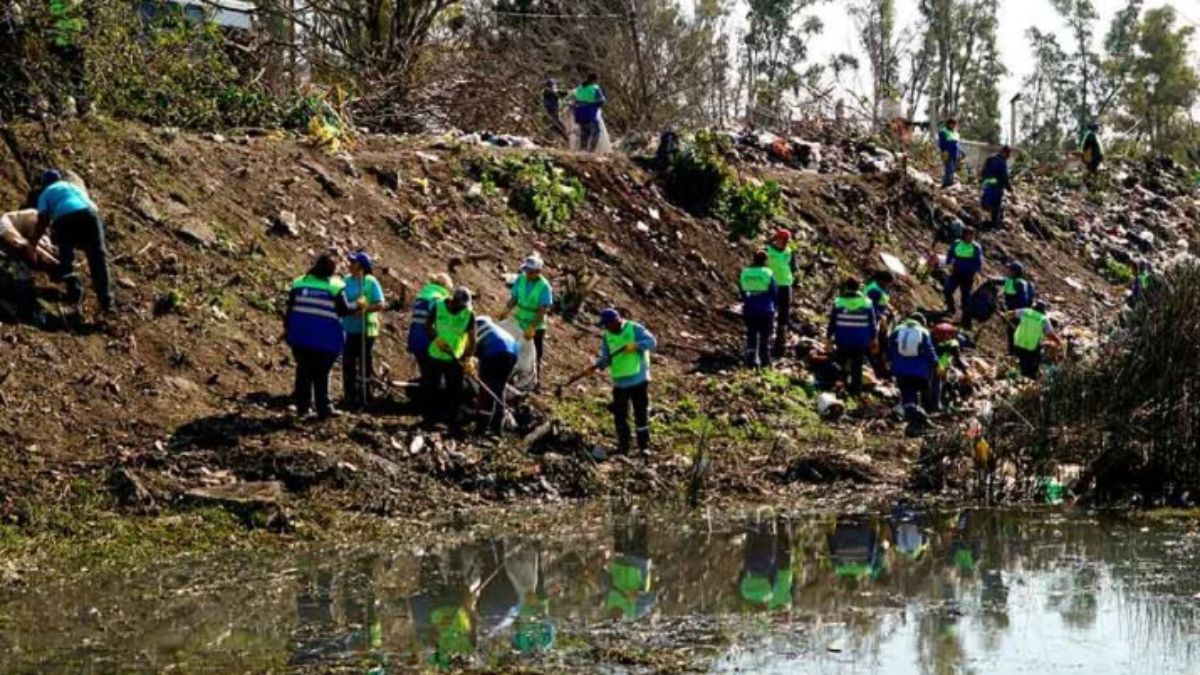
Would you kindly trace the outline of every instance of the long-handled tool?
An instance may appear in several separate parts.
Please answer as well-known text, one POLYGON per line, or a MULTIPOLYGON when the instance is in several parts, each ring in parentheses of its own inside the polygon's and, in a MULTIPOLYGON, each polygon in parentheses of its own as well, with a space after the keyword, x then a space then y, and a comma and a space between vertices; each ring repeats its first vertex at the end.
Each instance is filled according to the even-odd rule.
POLYGON ((488 395, 500 408, 503 419, 503 425, 511 428, 516 426, 516 420, 508 406, 504 402, 503 398, 494 392, 476 375, 467 374, 468 379, 472 382, 488 395))
POLYGON ((572 378, 565 383, 556 385, 555 390, 555 397, 558 399, 562 399, 564 395, 564 389, 571 386, 580 381, 594 374, 598 370, 594 365, 589 367, 572 378))

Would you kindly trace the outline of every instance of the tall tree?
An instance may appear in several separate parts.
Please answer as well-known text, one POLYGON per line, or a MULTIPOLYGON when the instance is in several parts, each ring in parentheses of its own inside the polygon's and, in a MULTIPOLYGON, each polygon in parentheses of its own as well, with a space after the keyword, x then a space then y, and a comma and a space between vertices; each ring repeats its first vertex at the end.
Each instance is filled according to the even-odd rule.
POLYGON ((974 57, 966 66, 962 78, 961 129, 965 137, 993 144, 1000 143, 1002 134, 999 83, 1007 71, 1001 60, 996 40, 998 0, 982 0, 972 10, 971 18, 975 27, 973 51, 974 57))
POLYGON ((848 9, 855 22, 860 44, 865 52, 871 72, 870 97, 870 110, 873 126, 879 126, 880 106, 885 100, 900 96, 900 46, 895 27, 895 0, 858 0, 848 9))
POLYGON ((1196 29, 1190 25, 1176 27, 1177 14, 1171 6, 1147 10, 1138 30, 1138 54, 1132 68, 1130 85, 1126 88, 1126 105, 1128 113, 1140 122, 1139 133, 1148 143, 1151 150, 1157 153, 1183 155, 1186 150, 1185 141, 1190 132, 1188 113, 1196 102, 1200 79, 1191 63, 1190 43, 1196 29))
POLYGON ((999 138, 999 95, 996 87, 998 80, 1004 73, 996 45, 997 0, 920 0, 918 8, 926 27, 925 47, 931 61, 927 89, 929 118, 935 120, 951 115, 960 117, 967 134, 989 138, 999 138))
POLYGON ((786 91, 796 91, 804 80, 806 74, 800 70, 808 55, 808 40, 822 31, 824 25, 816 16, 809 16, 800 21, 803 12, 823 0, 748 0, 747 29, 743 39, 744 47, 744 64, 748 86, 748 102, 751 109, 760 106, 777 109, 783 102, 786 91))
POLYGON ((1034 60, 1033 72, 1022 81, 1023 97, 1019 112, 1020 142, 1024 149, 1038 157, 1049 159, 1060 153, 1063 139, 1075 128, 1074 116, 1078 106, 1075 98, 1078 93, 1072 74, 1068 55, 1053 34, 1030 28, 1027 35, 1034 60))
POLYGON ((1075 72, 1075 80, 1078 94, 1076 115, 1077 121, 1081 127, 1093 117, 1090 94, 1094 85, 1099 62, 1099 58, 1092 47, 1095 22, 1100 18, 1091 0, 1051 0, 1053 6, 1068 23, 1075 45, 1075 51, 1072 57, 1072 65, 1075 72))

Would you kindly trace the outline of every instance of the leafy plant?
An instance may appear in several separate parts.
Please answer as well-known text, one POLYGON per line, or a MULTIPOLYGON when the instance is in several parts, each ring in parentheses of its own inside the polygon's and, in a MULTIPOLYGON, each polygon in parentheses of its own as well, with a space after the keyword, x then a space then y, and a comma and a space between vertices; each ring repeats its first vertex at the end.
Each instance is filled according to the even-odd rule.
POLYGON ((1106 276, 1115 283, 1120 284, 1128 284, 1133 281, 1135 272, 1133 268, 1111 257, 1107 257, 1105 262, 1106 268, 1106 276))
POLYGON ((501 188, 509 190, 508 206, 534 221, 536 229, 559 232, 585 198, 585 189, 576 177, 567 177, 563 169, 555 165, 548 159, 532 156, 524 158, 509 157, 500 162, 490 156, 473 158, 467 162, 467 172, 484 186, 485 194, 490 194, 501 188))
POLYGON ((719 215, 728 222, 730 239, 753 239, 761 235, 766 225, 774 218, 782 213, 782 189, 776 181, 767 181, 761 184, 748 183, 736 188, 727 188, 720 204, 719 215))

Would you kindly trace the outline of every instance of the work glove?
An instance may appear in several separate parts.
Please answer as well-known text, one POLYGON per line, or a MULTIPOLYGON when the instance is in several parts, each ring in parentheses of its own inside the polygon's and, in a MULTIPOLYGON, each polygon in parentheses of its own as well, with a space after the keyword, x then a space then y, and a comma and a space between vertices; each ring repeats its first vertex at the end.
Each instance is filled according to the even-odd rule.
POLYGON ((466 374, 472 377, 476 377, 478 372, 477 358, 471 357, 463 361, 463 369, 466 374))
POLYGON ((625 346, 621 349, 621 353, 630 354, 638 353, 639 349, 636 343, 632 343, 625 346))
POLYGON ((442 338, 437 338, 434 343, 437 348, 443 352, 448 353, 451 351, 450 345, 442 338))
POLYGON ((527 340, 532 340, 536 335, 536 329, 531 326, 526 328, 524 332, 524 338, 527 340))

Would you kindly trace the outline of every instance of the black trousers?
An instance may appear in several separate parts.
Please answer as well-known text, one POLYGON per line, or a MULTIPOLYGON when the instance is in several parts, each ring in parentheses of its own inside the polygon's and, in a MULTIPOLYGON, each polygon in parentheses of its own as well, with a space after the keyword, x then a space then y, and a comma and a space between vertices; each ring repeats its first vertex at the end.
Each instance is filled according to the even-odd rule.
POLYGON ((481 358, 479 368, 479 378, 491 393, 480 392, 479 402, 480 418, 480 431, 489 431, 495 433, 501 433, 504 415, 502 407, 497 399, 503 400, 507 383, 517 363, 517 356, 506 353, 497 356, 481 358))
POLYGON ((948 311, 952 314, 956 312, 958 308, 955 302, 954 294, 957 289, 960 295, 963 312, 964 323, 969 323, 969 318, 967 310, 974 283, 974 275, 961 275, 953 274, 947 278, 944 287, 944 298, 948 311))
POLYGON ((1022 375, 1028 378, 1035 380, 1039 378, 1042 359, 1041 350, 1029 350, 1014 346, 1014 352, 1018 359, 1022 375))
POLYGON ((543 364, 544 352, 544 345, 546 332, 544 328, 536 331, 533 339, 536 350, 537 366, 540 381, 541 375, 543 364))
POLYGON ((989 206, 989 214, 990 226, 993 231, 1004 230, 1004 200, 1002 196, 1001 198, 997 199, 994 205, 989 206))
POLYGON ((919 404, 928 411, 931 410, 932 389, 929 377, 919 377, 897 376, 896 381, 900 391, 902 405, 907 406, 919 404))
POLYGON ((318 415, 327 416, 331 409, 329 395, 329 377, 337 358, 337 353, 323 351, 302 347, 292 347, 293 355, 296 362, 295 382, 293 396, 298 414, 304 414, 311 410, 315 401, 315 407, 318 415))
POLYGON ((425 421, 432 422, 445 419, 452 428, 458 428, 460 419, 460 413, 463 397, 464 371, 460 362, 456 360, 447 361, 429 357, 426 362, 426 367, 422 377, 422 399, 425 406, 425 421), (443 381, 445 385, 442 390, 443 381))
POLYGON ((770 350, 772 330, 775 322, 775 315, 765 315, 763 316, 744 316, 744 321, 746 328, 746 343, 745 360, 747 365, 751 367, 768 367, 771 362, 771 354, 770 350))
POLYGON ((376 337, 365 338, 365 353, 362 333, 348 333, 342 357, 343 386, 345 405, 366 407, 371 402, 371 382, 373 375, 373 348, 376 337))
POLYGON ((865 348, 846 348, 838 346, 835 351, 835 359, 841 369, 849 388, 849 393, 854 396, 861 395, 863 387, 863 371, 869 350, 865 348))
POLYGON ((597 147, 600 135, 600 126, 598 121, 593 121, 589 122, 581 122, 577 123, 579 131, 580 145, 580 150, 590 152, 594 152, 597 147))
POLYGON ((778 286, 776 300, 776 324, 774 346, 774 357, 778 359, 783 357, 786 348, 790 324, 793 288, 789 286, 778 286))
POLYGON ((112 303, 104 224, 97 213, 88 208, 63 215, 53 223, 52 238, 59 251, 59 265, 55 273, 55 277, 66 284, 69 300, 76 302, 82 297, 82 283, 74 272, 74 256, 77 248, 83 250, 87 259, 93 287, 102 309, 110 309, 112 303))
POLYGON ((631 430, 629 424, 629 409, 632 404, 635 421, 638 448, 644 451, 648 450, 650 441, 648 382, 630 387, 614 387, 612 408, 617 436, 618 452, 628 452, 630 448, 630 442, 631 430))

